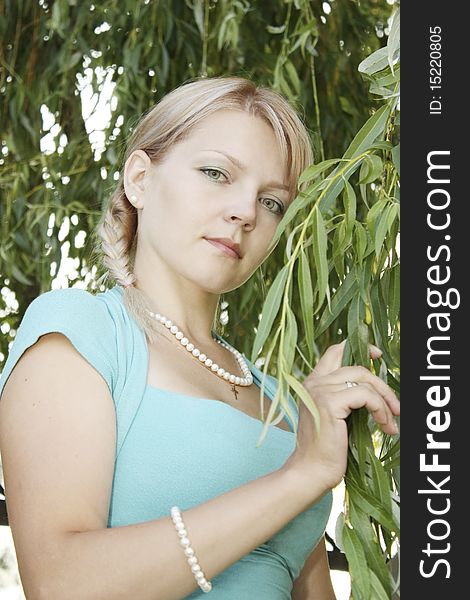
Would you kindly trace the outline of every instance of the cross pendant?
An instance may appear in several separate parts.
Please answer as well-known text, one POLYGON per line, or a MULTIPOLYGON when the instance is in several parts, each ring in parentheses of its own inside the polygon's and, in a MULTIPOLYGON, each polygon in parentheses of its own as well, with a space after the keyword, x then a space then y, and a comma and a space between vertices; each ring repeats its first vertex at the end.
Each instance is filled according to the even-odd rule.
POLYGON ((232 384, 232 390, 235 396, 235 400, 238 400, 238 392, 236 388, 235 384, 232 384))

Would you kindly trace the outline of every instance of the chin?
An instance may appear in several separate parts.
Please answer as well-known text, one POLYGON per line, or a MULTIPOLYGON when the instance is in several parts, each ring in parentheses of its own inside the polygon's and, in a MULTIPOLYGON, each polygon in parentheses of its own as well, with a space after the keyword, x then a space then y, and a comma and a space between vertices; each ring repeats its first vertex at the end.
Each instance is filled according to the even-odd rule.
MULTIPOLYGON (((224 268, 219 265, 211 265, 208 261, 204 261, 201 265, 198 261, 194 261, 191 265, 191 271, 186 274, 187 279, 191 281, 200 288, 207 292, 218 295, 232 291, 238 288, 250 278, 254 271, 247 273, 237 273, 235 269, 228 264, 224 268)), ((185 269, 187 272, 187 265, 185 269)))
POLYGON ((206 285, 201 285, 201 289, 202 288, 207 292, 211 293, 215 295, 220 295, 224 293, 227 293, 237 288, 240 285, 213 285, 208 284, 206 285))
POLYGON ((242 282, 238 281, 233 281, 233 279, 229 281, 226 280, 224 281, 212 279, 203 281, 199 280, 194 282, 207 292, 217 295, 229 292, 241 286, 242 282))

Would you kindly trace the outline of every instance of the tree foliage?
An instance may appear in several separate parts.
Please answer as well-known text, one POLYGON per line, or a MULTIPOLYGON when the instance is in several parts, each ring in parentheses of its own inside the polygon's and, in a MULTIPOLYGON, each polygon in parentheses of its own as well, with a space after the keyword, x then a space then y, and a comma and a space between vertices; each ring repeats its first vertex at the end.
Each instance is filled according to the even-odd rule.
MULTIPOLYGON (((308 184, 289 207, 274 236, 273 245, 283 236, 287 237, 284 265, 277 273, 266 297, 252 350, 252 360, 256 359, 263 348, 264 374, 275 369, 278 380, 278 388, 260 438, 261 443, 271 423, 283 418, 283 412, 290 413, 287 395, 293 393, 310 408, 313 417, 317 419, 317 410, 309 394, 298 382, 313 369, 316 360, 330 342, 347 336, 343 365, 356 364, 368 367, 399 392, 399 327, 400 267, 398 247, 399 219, 399 144, 398 140, 399 54, 399 11, 393 17, 388 44, 363 60, 358 68, 370 85, 370 93, 380 98, 380 104, 356 135, 341 158, 330 158, 308 167, 300 177, 300 182, 308 184), (372 341, 382 349, 383 356, 371 365, 367 344, 372 341)), ((397 550, 399 531, 399 441, 381 433, 365 408, 352 413, 349 419, 349 448, 345 508, 337 526, 337 538, 346 553, 349 562, 354 600, 390 598, 398 589, 388 565, 397 550)))
MULTIPOLYGON (((274 419, 289 391, 315 411, 315 405, 299 384, 328 345, 348 337, 344 364, 364 364, 398 390, 400 269, 397 242, 399 227, 399 143, 398 136, 399 34, 398 11, 390 24, 391 6, 384 0, 274 0, 270 2, 241 0, 104 0, 95 4, 85 0, 19 0, 0 2, 0 124, 2 151, 0 158, 0 271, 4 288, 12 290, 19 302, 17 313, 9 311, 3 294, 0 299, 5 335, 0 338, 0 352, 4 355, 28 304, 41 293, 49 290, 67 251, 76 271, 69 281, 86 280, 90 290, 97 290, 102 267, 91 263, 93 229, 115 183, 127 136, 140 116, 170 90, 195 76, 233 74, 246 76, 280 91, 296 105, 311 133, 316 159, 300 178, 306 184, 284 216, 275 235, 280 242, 268 260, 243 287, 224 297, 221 334, 280 382, 266 425, 274 419), (95 122, 94 111, 102 107, 106 81, 113 86, 107 122, 95 122), (86 77, 92 87, 94 107, 89 115, 83 115, 82 97, 86 77), (366 354, 369 340, 384 350, 381 359, 371 364, 366 354), (43 150, 42 141, 47 134, 52 150, 43 150)), ((349 560, 355 600, 391 598, 393 585, 389 565, 398 537, 399 441, 380 434, 364 411, 356 411, 350 418, 350 443, 345 510, 338 524, 337 537, 349 560)))

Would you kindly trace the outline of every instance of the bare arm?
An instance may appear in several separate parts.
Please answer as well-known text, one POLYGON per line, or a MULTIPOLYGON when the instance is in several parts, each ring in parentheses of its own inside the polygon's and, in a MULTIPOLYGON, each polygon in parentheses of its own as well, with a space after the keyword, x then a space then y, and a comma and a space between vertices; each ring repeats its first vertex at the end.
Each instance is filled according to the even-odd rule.
MULTIPOLYGON (((27 598, 32 600, 79 599, 119 600, 128 598, 173 600, 183 598, 198 588, 185 557, 173 524, 169 517, 124 527, 106 528, 115 458, 115 417, 113 401, 103 379, 61 334, 47 334, 25 352, 10 376, 0 402, 0 440, 10 521, 23 585, 27 598)), ((207 578, 211 579, 268 539, 323 495, 327 488, 319 473, 317 485, 303 486, 294 469, 282 468, 182 513, 190 540, 207 578)))
MULTIPOLYGON (((11 374, 0 403, 0 450, 2 454, 9 513, 22 581, 28 599, 113 599, 128 598, 172 600, 185 597, 197 588, 169 517, 129 526, 107 529, 107 522, 115 456, 115 421, 114 404, 104 380, 61 334, 48 334, 26 351, 11 374)), ((390 387, 363 367, 340 367, 344 342, 328 348, 304 384, 319 408, 321 427, 317 432, 310 414, 302 403, 299 412, 298 445, 281 469, 186 511, 184 517, 190 538, 206 576, 211 579, 268 539, 316 501, 343 477, 346 464, 347 432, 344 420, 353 409, 366 406, 387 433, 394 433, 393 414, 399 414, 399 402, 390 387), (350 389, 343 384, 348 378, 361 383, 350 389)))
POLYGON ((324 536, 306 560, 298 578, 295 580, 291 596, 293 600, 336 600, 335 592, 332 585, 324 536))

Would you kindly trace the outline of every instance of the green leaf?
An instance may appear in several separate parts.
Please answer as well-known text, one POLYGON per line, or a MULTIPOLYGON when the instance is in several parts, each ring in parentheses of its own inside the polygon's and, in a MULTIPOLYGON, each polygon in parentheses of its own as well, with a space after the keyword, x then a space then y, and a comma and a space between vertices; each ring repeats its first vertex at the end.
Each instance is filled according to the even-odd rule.
POLYGON ((30 254, 31 254, 32 248, 31 240, 27 237, 20 230, 16 232, 15 232, 13 236, 16 243, 25 253, 30 254))
POLYGON ((393 162, 397 171, 399 176, 400 176, 400 144, 396 145, 398 146, 393 147, 392 152, 391 150, 392 158, 393 162))
POLYGON ((37 136, 36 132, 33 128, 29 119, 24 113, 20 113, 19 118, 19 119, 23 126, 30 134, 32 139, 35 140, 37 136))
POLYGON ((361 161, 356 161, 350 160, 345 164, 347 165, 340 170, 337 168, 324 180, 323 180, 321 185, 323 192, 319 204, 323 214, 330 210, 339 194, 340 194, 344 187, 344 181, 348 180, 359 167, 361 161))
POLYGON ((364 258, 365 252, 367 248, 368 242, 366 231, 359 221, 356 221, 354 234, 355 238, 355 243, 356 253, 359 264, 362 264, 364 258))
POLYGON ((360 488, 352 479, 347 478, 346 484, 349 489, 350 500, 355 503, 362 511, 368 514, 378 522, 389 530, 398 534, 400 530, 399 524, 395 520, 392 515, 386 512, 381 505, 379 500, 362 488, 360 488))
POLYGON ((253 276, 245 283, 243 287, 239 306, 239 312, 243 313, 244 310, 252 300, 255 295, 255 291, 256 275, 262 283, 262 274, 261 270, 257 271, 255 276, 253 276))
POLYGON ((370 571, 371 585, 372 591, 371 600, 390 600, 390 596, 391 592, 387 592, 382 584, 381 580, 377 576, 373 569, 370 571))
POLYGON ((383 212, 386 206, 390 201, 386 198, 381 198, 373 205, 366 216, 366 220, 369 232, 373 240, 375 239, 376 221, 383 212))
POLYGON ((270 338, 269 342, 269 347, 266 353, 265 363, 264 363, 260 388, 260 409, 264 415, 264 409, 263 411, 266 380, 271 377, 267 372, 274 350, 275 352, 277 341, 278 341, 281 329, 279 325, 274 334, 270 338))
POLYGON ((279 71, 278 80, 281 93, 291 100, 293 100, 293 96, 291 88, 289 84, 285 78, 283 73, 279 71))
POLYGON ((161 47, 161 56, 160 73, 160 77, 163 84, 166 84, 168 78, 170 67, 170 58, 169 53, 165 45, 162 42, 161 47))
POLYGON ((400 12, 398 8, 392 16, 392 21, 389 35, 387 43, 387 55, 388 63, 392 72, 394 72, 394 59, 397 52, 400 48, 400 12))
POLYGON ((204 0, 194 0, 193 9, 194 18, 198 28, 201 38, 203 37, 204 33, 204 0))
POLYGON ((346 239, 345 232, 346 232, 345 221, 343 220, 338 225, 335 229, 333 240, 333 248, 332 252, 333 256, 333 262, 336 270, 340 279, 344 279, 344 262, 345 258, 344 254, 344 250, 347 243, 345 244, 346 239))
POLYGON ((359 155, 369 147, 384 130, 388 117, 389 110, 387 105, 384 105, 373 114, 356 135, 342 158, 352 158, 359 155))
POLYGON ((318 433, 320 425, 320 418, 319 414, 318 409, 312 397, 302 383, 290 374, 286 374, 286 379, 289 385, 309 410, 314 420, 315 426, 318 433))
POLYGON ((375 141, 370 147, 370 149, 388 150, 392 150, 393 146, 391 142, 385 141, 375 141))
POLYGON ((69 57, 68 61, 66 65, 66 69, 67 71, 73 69, 78 62, 83 58, 83 56, 81 52, 73 52, 69 57))
MULTIPOLYGON (((352 159, 360 155, 368 149, 376 140, 379 135, 383 134, 387 121, 389 113, 388 105, 384 105, 371 116, 356 135, 345 153, 342 159, 352 159)), ((344 180, 349 179, 352 174, 359 166, 359 162, 355 162, 345 168, 341 177, 337 177, 330 186, 320 202, 320 207, 323 213, 330 208, 337 197, 344 187, 344 180)), ((332 180, 338 173, 341 164, 330 175, 328 179, 332 180)))
POLYGON ((262 316, 253 345, 251 360, 254 363, 266 339, 270 332, 271 328, 280 306, 284 289, 288 274, 288 265, 285 265, 279 272, 270 288, 263 306, 262 312, 262 316))
POLYGON ((313 288, 309 262, 304 248, 302 246, 300 253, 298 270, 299 278, 299 291, 303 323, 305 327, 306 342, 309 353, 309 359, 312 364, 313 360, 313 352, 315 340, 314 333, 314 327, 313 288))
POLYGON ((358 364, 365 366, 367 366, 369 361, 368 345, 369 337, 368 325, 361 321, 349 336, 355 358, 358 364))
POLYGON ((376 229, 375 236, 375 253, 378 258, 383 246, 384 241, 398 214, 398 208, 399 208, 397 203, 390 203, 386 208, 379 217, 378 222, 376 229))
MULTIPOLYGON (((394 519, 398 524, 400 521, 400 498, 395 494, 393 494, 392 501, 392 514, 394 519)), ((389 549, 389 554, 391 554, 391 546, 389 549)), ((395 477, 396 473, 393 473, 393 477, 395 477)), ((398 470, 398 475, 399 473, 399 468, 398 470)))
POLYGON ((217 49, 220 51, 227 43, 226 35, 227 31, 228 22, 235 17, 234 13, 230 11, 225 16, 219 28, 217 42, 217 49))
POLYGON ((299 228, 303 225, 302 224, 301 222, 300 224, 293 228, 293 229, 289 235, 286 243, 286 247, 285 251, 287 259, 291 260, 292 254, 292 247, 294 240, 295 237, 298 232, 299 228))
POLYGON ((400 465, 401 461, 399 456, 398 456, 391 460, 388 460, 384 465, 384 469, 385 471, 389 471, 400 465))
POLYGON ((313 213, 312 224, 312 228, 314 239, 312 247, 316 269, 318 293, 318 303, 316 311, 317 312, 321 306, 325 297, 328 284, 328 274, 329 276, 327 253, 327 235, 325 225, 320 211, 318 205, 313 213))
POLYGON ((298 331, 296 319, 291 307, 287 304, 286 309, 286 326, 283 346, 280 348, 283 355, 283 359, 282 368, 287 372, 291 372, 293 363, 294 362, 295 352, 298 336, 298 331))
MULTIPOLYGON (((380 580, 385 589, 391 590, 390 575, 388 568, 385 562, 385 558, 381 548, 377 540, 369 515, 356 506, 355 502, 349 502, 349 519, 361 542, 364 548, 367 548, 366 557, 370 572, 375 574, 380 580)), ((389 600, 390 594, 387 597, 389 600)))
POLYGON ((268 249, 268 254, 276 246, 281 236, 284 232, 288 224, 295 218, 299 211, 309 204, 313 203, 318 195, 318 190, 312 191, 311 194, 301 193, 290 203, 283 217, 277 227, 268 249))
POLYGON ((355 589, 357 596, 353 594, 354 600, 369 600, 371 582, 370 581, 370 572, 367 565, 364 549, 355 531, 346 525, 343 529, 343 544, 348 562, 352 585, 355 589))
POLYGON ((284 67, 291 82, 296 94, 298 95, 300 94, 301 86, 299 78, 296 69, 290 60, 287 60, 284 67))
POLYGON ((357 280, 354 272, 350 271, 340 286, 336 291, 331 300, 331 311, 330 307, 326 306, 317 327, 317 338, 330 326, 343 311, 357 292, 357 280))
MULTIPOLYGON (((278 408, 278 412, 274 424, 278 422, 287 415, 291 421, 294 429, 294 433, 297 434, 297 414, 293 413, 291 404, 289 400, 295 403, 295 401, 291 394, 289 394, 289 388, 288 383, 283 372, 280 372, 277 380, 263 371, 262 382, 260 388, 260 412, 264 414, 264 396, 265 380, 268 378, 275 387, 276 391, 276 408, 278 408)), ((275 411, 270 409, 275 405, 274 400, 271 404, 266 423, 273 417, 275 411)), ((274 348, 275 344, 272 344, 265 364, 267 364, 274 348)), ((276 338, 280 330, 279 327, 276 333, 276 338)))
POLYGON ((312 165, 306 168, 301 174, 297 183, 301 184, 305 182, 316 178, 326 170, 333 165, 338 163, 342 159, 329 159, 316 164, 312 165))
POLYGON ((365 184, 373 182, 381 176, 383 172, 383 163, 380 157, 376 155, 372 154, 365 157, 364 161, 361 167, 359 178, 359 184, 365 184))
POLYGON ((388 99, 399 96, 399 93, 388 88, 376 85, 377 84, 372 84, 370 87, 370 93, 376 95, 381 96, 385 99, 388 99))
MULTIPOLYGON (((366 449, 372 446, 372 441, 368 424, 369 416, 367 409, 363 407, 358 410, 353 411, 348 420, 349 438, 349 448, 357 464, 357 482, 362 486, 368 487, 368 477, 366 477, 366 462, 367 454, 366 449)), ((350 463, 347 470, 352 471, 352 466, 350 463)))
POLYGON ((347 236, 351 235, 353 230, 356 218, 357 206, 356 194, 353 188, 349 182, 345 180, 345 190, 343 194, 343 199, 345 212, 345 216, 347 227, 347 236))
POLYGON ((400 310, 400 264, 398 264, 391 270, 390 277, 389 292, 388 296, 389 301, 388 306, 388 319, 392 326, 396 324, 400 310))
POLYGON ((368 326, 364 323, 365 311, 365 305, 360 295, 358 293, 351 303, 348 313, 348 338, 350 342, 354 358, 357 364, 364 366, 368 366, 370 357, 368 349, 368 326))
POLYGON ((372 276, 372 268, 375 258, 373 254, 369 254, 365 259, 362 264, 361 269, 356 263, 355 267, 356 271, 356 276, 358 280, 359 292, 364 303, 368 305, 369 304, 370 288, 372 276))
POLYGON ((382 70, 387 67, 388 63, 388 47, 382 47, 368 56, 359 64, 358 69, 359 72, 371 75, 382 70))
POLYGON ((343 529, 345 525, 345 516, 343 512, 340 512, 338 515, 335 526, 335 533, 334 538, 335 544, 340 550, 344 552, 344 548, 342 540, 342 535, 343 529))
POLYGON ((23 273, 17 266, 13 264, 11 267, 12 270, 11 273, 14 278, 21 283, 28 286, 32 286, 33 285, 33 281, 32 280, 27 278, 23 273))
POLYGON ((302 55, 305 60, 305 48, 313 32, 309 30, 303 31, 301 34, 300 31, 296 41, 290 48, 290 54, 292 54, 297 48, 301 48, 302 55))
POLYGON ((275 26, 267 25, 266 30, 270 33, 276 34, 283 33, 285 29, 286 25, 284 24, 280 26, 275 26))
POLYGON ((256 448, 260 446, 264 440, 269 430, 269 425, 274 415, 274 411, 276 406, 278 406, 281 401, 282 395, 283 397, 282 386, 278 385, 273 399, 270 405, 269 409, 268 414, 259 437, 256 444, 256 448))
POLYGON ((386 308, 386 304, 384 301, 380 286, 378 281, 375 281, 371 287, 370 294, 371 302, 370 309, 372 313, 374 322, 377 326, 383 341, 385 342, 388 338, 388 322, 386 308))
POLYGON ((378 77, 374 79, 374 85, 383 86, 389 86, 393 84, 399 83, 400 79, 400 69, 398 65, 394 73, 386 73, 385 75, 378 77))
POLYGON ((348 98, 344 96, 339 96, 339 101, 342 111, 353 116, 357 116, 358 111, 357 110, 352 104, 348 98))
POLYGON ((398 436, 396 439, 390 438, 391 445, 383 456, 381 456, 381 461, 383 462, 395 456, 395 455, 398 456, 400 452, 400 439, 398 436))
POLYGON ((62 30, 62 14, 61 16, 62 2, 55 2, 52 7, 52 16, 50 20, 50 25, 52 29, 60 33, 62 30))
POLYGON ((375 455, 375 453, 369 448, 367 448, 368 456, 370 463, 372 479, 372 483, 375 496, 379 498, 384 509, 388 512, 392 512, 392 505, 391 501, 389 480, 386 474, 382 464, 375 455))

